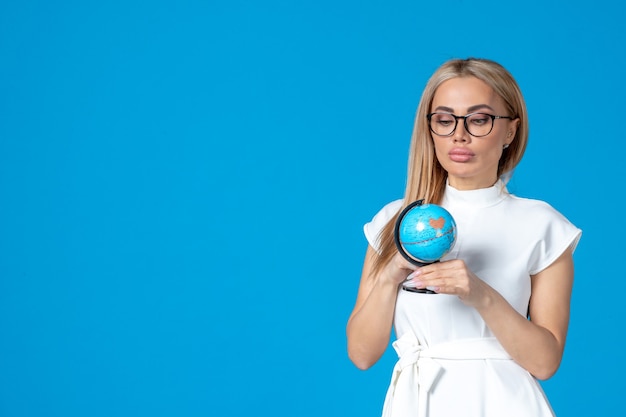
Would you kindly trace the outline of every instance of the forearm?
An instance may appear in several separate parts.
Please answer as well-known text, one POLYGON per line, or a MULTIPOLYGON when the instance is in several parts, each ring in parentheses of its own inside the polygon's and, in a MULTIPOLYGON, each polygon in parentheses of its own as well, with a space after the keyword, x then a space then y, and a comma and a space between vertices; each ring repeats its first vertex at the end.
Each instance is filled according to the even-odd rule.
POLYGON ((366 369, 372 366, 382 355, 388 346, 393 324, 393 318, 397 296, 398 286, 392 283, 376 280, 367 298, 358 311, 354 312, 347 325, 348 354, 353 363, 360 369, 366 369))
POLYGON ((483 319, 504 348, 515 361, 538 379, 546 379, 552 376, 558 368, 562 357, 563 345, 549 330, 534 323, 518 313, 499 293, 491 288, 486 295, 484 304, 477 308, 483 319))

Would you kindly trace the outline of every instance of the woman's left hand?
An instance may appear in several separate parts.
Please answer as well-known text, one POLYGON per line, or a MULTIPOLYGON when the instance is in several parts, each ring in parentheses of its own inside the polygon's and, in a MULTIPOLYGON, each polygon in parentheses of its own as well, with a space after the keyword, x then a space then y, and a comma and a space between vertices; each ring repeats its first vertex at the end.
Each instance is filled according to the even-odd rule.
POLYGON ((412 280, 416 288, 426 288, 441 294, 457 295, 464 303, 470 306, 477 307, 487 302, 487 296, 492 288, 478 277, 468 268, 463 260, 457 259, 430 264, 419 268, 412 273, 407 278, 412 280))

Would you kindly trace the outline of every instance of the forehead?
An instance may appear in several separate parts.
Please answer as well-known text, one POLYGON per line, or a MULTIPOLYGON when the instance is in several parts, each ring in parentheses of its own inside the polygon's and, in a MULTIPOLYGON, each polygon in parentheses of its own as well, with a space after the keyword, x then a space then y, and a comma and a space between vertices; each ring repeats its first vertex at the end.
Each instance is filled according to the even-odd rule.
POLYGON ((469 108, 478 105, 487 105, 495 109, 503 109, 503 101, 488 84, 478 78, 472 77, 457 77, 444 81, 437 89, 433 97, 432 110, 440 106, 450 108, 456 111, 465 111, 469 108))

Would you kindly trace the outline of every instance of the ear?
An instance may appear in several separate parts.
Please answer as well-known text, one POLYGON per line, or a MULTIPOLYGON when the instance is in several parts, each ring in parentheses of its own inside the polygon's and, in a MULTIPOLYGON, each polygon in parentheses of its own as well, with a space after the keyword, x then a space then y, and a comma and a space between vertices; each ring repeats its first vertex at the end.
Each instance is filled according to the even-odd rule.
POLYGON ((518 128, 520 123, 520 119, 518 117, 517 119, 511 120, 508 127, 507 132, 506 139, 507 145, 509 145, 514 141, 516 134, 518 128))

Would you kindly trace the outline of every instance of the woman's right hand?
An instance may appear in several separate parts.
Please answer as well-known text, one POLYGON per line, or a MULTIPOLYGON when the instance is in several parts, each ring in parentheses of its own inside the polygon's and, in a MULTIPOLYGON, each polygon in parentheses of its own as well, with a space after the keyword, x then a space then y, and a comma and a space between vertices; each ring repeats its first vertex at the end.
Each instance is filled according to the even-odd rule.
POLYGON ((380 279, 388 283, 391 283, 397 286, 404 282, 407 278, 407 276, 417 269, 419 268, 409 262, 397 252, 392 259, 385 267, 381 274, 380 279))

